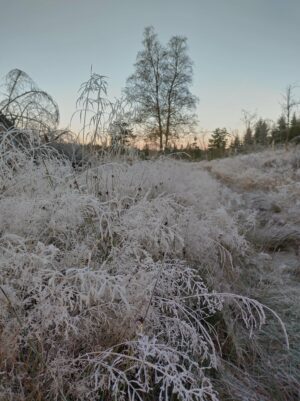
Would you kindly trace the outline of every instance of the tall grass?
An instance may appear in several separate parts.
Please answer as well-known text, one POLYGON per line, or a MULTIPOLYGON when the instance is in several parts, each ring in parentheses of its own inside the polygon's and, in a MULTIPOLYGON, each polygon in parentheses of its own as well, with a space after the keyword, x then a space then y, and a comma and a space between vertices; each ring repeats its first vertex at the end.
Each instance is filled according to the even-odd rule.
POLYGON ((0 270, 0 399, 13 401, 52 400, 84 401, 115 400, 151 400, 214 401, 226 399, 246 400, 250 393, 253 400, 272 400, 272 392, 266 388, 271 376, 263 377, 263 369, 269 366, 265 344, 270 338, 279 356, 276 380, 288 387, 292 395, 286 399, 286 388, 279 393, 278 399, 296 400, 297 379, 289 369, 288 335, 283 322, 277 313, 277 304, 258 302, 252 289, 258 281, 254 272, 260 267, 253 248, 246 237, 256 223, 256 213, 246 208, 242 197, 218 182, 197 165, 168 159, 144 162, 136 160, 100 159, 91 166, 77 170, 52 148, 45 146, 33 132, 10 130, 1 135, 0 160, 0 270))

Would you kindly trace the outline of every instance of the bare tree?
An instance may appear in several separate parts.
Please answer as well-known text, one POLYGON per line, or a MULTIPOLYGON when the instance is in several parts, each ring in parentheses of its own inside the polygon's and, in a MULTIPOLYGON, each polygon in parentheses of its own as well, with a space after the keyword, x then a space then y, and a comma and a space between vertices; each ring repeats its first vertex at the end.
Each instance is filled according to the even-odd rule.
POLYGON ((135 117, 135 110, 125 97, 121 97, 115 100, 112 105, 112 110, 110 123, 108 128, 110 139, 111 145, 115 148, 123 148, 132 143, 137 137, 134 133, 132 128, 135 117))
POLYGON ((243 144, 247 147, 252 147, 254 143, 254 134, 253 136, 254 129, 257 119, 257 113, 252 113, 244 109, 242 109, 242 117, 241 119, 244 124, 245 128, 245 131, 243 139, 243 144))
POLYGON ((59 121, 59 110, 57 104, 48 93, 38 88, 34 81, 23 71, 16 69, 12 69, 6 76, 4 86, 4 91, 2 94, 2 99, 0 102, 0 115, 4 116, 13 126, 20 128, 28 128, 35 129, 42 132, 46 135, 53 131, 57 128, 59 121))
POLYGON ((257 119, 257 114, 256 112, 252 113, 244 109, 242 109, 242 120, 245 126, 246 130, 249 129, 251 129, 252 130, 254 126, 257 119))
POLYGON ((162 46, 158 39, 153 27, 147 27, 144 32, 144 38, 143 43, 144 49, 138 53, 135 65, 135 72, 128 78, 125 92, 129 101, 137 105, 137 110, 138 122, 143 123, 146 130, 150 137, 159 139, 159 146, 161 150, 168 145, 170 139, 178 134, 180 130, 183 126, 192 126, 195 121, 195 115, 191 112, 196 106, 197 98, 191 94, 190 89, 193 73, 191 60, 187 53, 187 40, 185 37, 177 36, 172 37, 166 47, 162 46))
POLYGON ((294 84, 289 84, 286 88, 285 92, 282 95, 282 102, 280 103, 282 108, 283 116, 285 117, 286 125, 286 134, 285 139, 286 145, 287 145, 290 135, 291 121, 292 115, 296 107, 300 105, 300 99, 296 99, 294 93, 294 91, 298 86, 294 84))

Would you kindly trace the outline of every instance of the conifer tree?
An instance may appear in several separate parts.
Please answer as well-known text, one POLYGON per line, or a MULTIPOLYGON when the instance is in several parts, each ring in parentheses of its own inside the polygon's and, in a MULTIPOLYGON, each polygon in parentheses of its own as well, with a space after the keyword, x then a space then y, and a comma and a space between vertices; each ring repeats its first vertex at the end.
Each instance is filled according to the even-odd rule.
POLYGON ((249 126, 246 130, 246 132, 244 136, 244 141, 243 141, 245 146, 248 147, 248 146, 252 146, 254 142, 253 133, 252 135, 252 130, 249 126))
POLYGON ((229 134, 226 129, 226 128, 221 129, 217 127, 213 133, 210 139, 209 138, 209 143, 208 148, 212 157, 214 158, 216 157, 220 157, 224 155, 228 139, 229 134))
POLYGON ((262 119, 259 119, 257 123, 256 123, 254 135, 254 140, 256 144, 265 145, 269 144, 268 143, 268 139, 269 127, 266 121, 262 119))

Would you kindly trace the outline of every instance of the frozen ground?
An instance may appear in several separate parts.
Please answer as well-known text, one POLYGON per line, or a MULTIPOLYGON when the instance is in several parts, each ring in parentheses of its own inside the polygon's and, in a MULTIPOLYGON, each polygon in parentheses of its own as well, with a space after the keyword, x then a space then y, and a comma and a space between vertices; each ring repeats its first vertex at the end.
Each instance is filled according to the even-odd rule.
POLYGON ((300 274, 299 257, 300 160, 298 151, 269 152, 206 163, 189 163, 167 159, 147 161, 113 159, 93 161, 89 168, 77 171, 30 135, 21 141, 12 140, 13 133, 5 133, 0 152, 0 337, 0 399, 13 401, 52 400, 84 401, 113 400, 194 400, 249 400, 254 401, 299 400, 299 392, 299 284, 300 274), (282 321, 286 326, 290 348, 282 321))

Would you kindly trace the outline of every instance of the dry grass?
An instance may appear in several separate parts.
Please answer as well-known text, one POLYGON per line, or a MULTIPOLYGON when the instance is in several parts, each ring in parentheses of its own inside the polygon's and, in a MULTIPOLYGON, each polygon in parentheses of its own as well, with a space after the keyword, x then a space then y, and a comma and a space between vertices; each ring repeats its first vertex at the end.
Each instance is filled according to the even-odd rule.
MULTIPOLYGON (((297 387, 296 368, 291 372, 285 329, 277 311, 287 317, 292 306, 287 298, 285 310, 280 309, 280 302, 270 302, 264 270, 267 264, 260 265, 259 255, 247 239, 257 224, 257 212, 248 208, 244 198, 218 182, 196 164, 164 159, 145 162, 134 160, 97 160, 88 168, 76 171, 53 150, 44 147, 33 133, 8 131, 2 138, 0 157, 0 270, 0 399, 12 401, 53 400, 83 401, 114 400, 150 400, 214 401, 226 399, 243 400, 247 392, 253 392, 253 400, 274 400, 269 385, 273 379, 284 386, 277 399, 295 400, 297 387), (267 349, 268 340, 275 351, 268 375, 262 374, 270 362, 267 349), (265 306, 253 299, 265 300, 265 306)), ((277 291, 280 274, 270 288, 280 301, 282 292, 277 291)), ((293 334, 291 348, 295 349, 293 334)))

